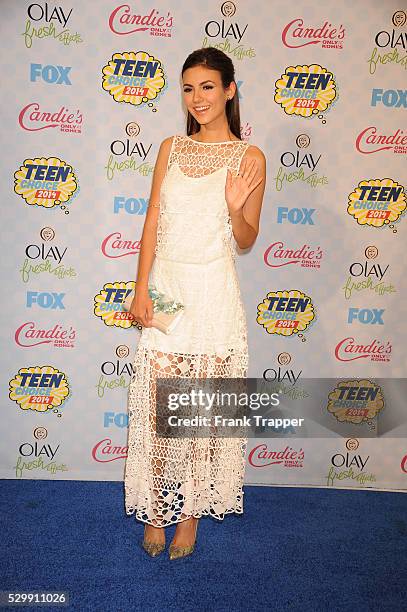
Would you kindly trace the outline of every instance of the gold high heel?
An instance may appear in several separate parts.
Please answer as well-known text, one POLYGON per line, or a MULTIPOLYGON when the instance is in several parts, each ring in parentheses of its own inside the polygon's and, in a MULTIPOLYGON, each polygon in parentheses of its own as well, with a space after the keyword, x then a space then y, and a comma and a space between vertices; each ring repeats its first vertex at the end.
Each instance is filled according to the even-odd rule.
POLYGON ((162 553, 165 549, 165 543, 152 542, 146 541, 145 536, 145 528, 144 530, 144 535, 142 545, 143 549, 145 550, 150 557, 156 557, 162 553))
POLYGON ((192 554, 195 548, 196 540, 196 536, 199 519, 196 519, 195 528, 195 540, 193 544, 189 546, 184 547, 178 546, 172 543, 170 544, 169 551, 169 557, 171 560, 184 557, 192 554))

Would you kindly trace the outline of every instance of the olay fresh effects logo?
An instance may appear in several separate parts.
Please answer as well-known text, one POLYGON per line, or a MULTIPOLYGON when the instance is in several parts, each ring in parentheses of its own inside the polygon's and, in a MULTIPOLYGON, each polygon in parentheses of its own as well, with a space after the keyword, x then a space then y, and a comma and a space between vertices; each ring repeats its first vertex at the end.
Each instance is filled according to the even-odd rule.
POLYGON ((375 362, 389 362, 392 351, 392 346, 390 341, 381 341, 376 339, 366 344, 360 343, 353 337, 346 337, 337 344, 335 348, 335 356, 338 361, 347 362, 363 359, 369 359, 375 362))
POLYGON ((116 355, 118 359, 111 360, 103 362, 100 367, 100 374, 97 386, 96 386, 99 399, 100 398, 104 397, 106 391, 118 389, 127 389, 129 386, 129 379, 134 372, 132 361, 123 361, 130 356, 130 348, 126 345, 119 345, 116 349, 116 355))
POLYGON ((107 179, 111 180, 118 174, 128 170, 135 172, 143 176, 148 176, 154 171, 154 165, 148 162, 147 158, 152 148, 152 143, 146 143, 137 138, 140 133, 140 126, 135 122, 131 122, 126 125, 125 130, 126 138, 116 139, 110 145, 110 154, 107 163, 105 167, 107 179))
MULTIPOLYGON (((335 453, 331 458, 331 464, 327 476, 327 486, 349 486, 353 481, 358 486, 363 486, 367 483, 372 483, 376 482, 376 476, 372 473, 365 472, 364 470, 367 463, 370 458, 369 455, 365 456, 348 452, 346 454, 340 453, 335 453)), ((359 444, 356 439, 347 440, 346 447, 349 451, 354 444, 358 448, 359 444)))
POLYGON ((120 459, 126 459, 128 447, 126 446, 114 444, 110 438, 105 438, 97 443, 92 450, 92 458, 97 462, 111 462, 120 459))
POLYGON ((381 387, 371 380, 365 379, 358 379, 356 380, 340 381, 333 391, 329 392, 328 399, 327 410, 331 414, 341 423, 345 422, 356 424, 367 423, 377 418, 379 412, 383 410, 385 404, 383 394, 381 387))
POLYGON ((274 334, 286 336, 291 336, 295 334, 299 337, 303 336, 302 332, 306 330, 316 318, 314 306, 310 297, 298 290, 282 290, 284 291, 269 292, 264 300, 257 306, 258 314, 256 321, 270 334, 274 334))
POLYGON ((25 258, 20 271, 23 282, 27 283, 33 276, 39 275, 45 272, 57 278, 62 279, 77 277, 76 271, 71 267, 66 266, 62 263, 67 251, 67 247, 63 247, 56 244, 49 244, 55 237, 55 232, 52 227, 46 226, 41 229, 40 234, 41 242, 27 245, 25 249, 25 258))
POLYGON ((108 258, 119 258, 131 255, 138 255, 141 247, 141 240, 126 239, 122 238, 121 232, 113 232, 104 239, 101 245, 101 250, 104 256, 108 258))
POLYGON ((60 414, 58 409, 70 395, 70 390, 66 374, 51 366, 33 366, 20 368, 18 372, 9 383, 10 390, 9 397, 19 405, 22 410, 32 410, 36 412, 44 412, 51 411, 60 414))
MULTIPOLYGON (((279 365, 272 368, 265 369, 263 373, 263 379, 267 381, 268 385, 267 390, 271 387, 284 396, 289 397, 291 401, 302 401, 304 397, 309 397, 309 393, 303 388, 298 385, 298 381, 302 373, 302 370, 296 371, 292 368, 288 369, 287 366, 291 363, 292 357, 288 352, 280 352, 277 357, 277 361, 279 365)), ((295 428, 291 425, 289 433, 295 434, 295 428)), ((284 433, 288 433, 286 429, 284 433)))
POLYGON ((215 47, 232 56, 234 59, 241 60, 245 58, 254 58, 256 54, 253 48, 245 46, 241 42, 247 31, 248 23, 244 24, 236 20, 232 21, 231 19, 235 14, 237 9, 236 5, 232 2, 227 1, 222 4, 220 9, 222 18, 208 21, 204 26, 205 36, 200 47, 215 47))
POLYGON ((26 159, 14 175, 15 179, 14 191, 22 197, 28 205, 49 208, 57 206, 64 210, 74 197, 78 189, 78 182, 72 166, 57 157, 52 157, 46 158, 42 158, 26 159))
POLYGON ((337 28, 327 21, 322 25, 314 26, 304 25, 304 20, 301 18, 296 18, 287 24, 282 31, 282 41, 285 46, 289 48, 298 48, 313 45, 321 45, 322 48, 327 48, 342 49, 345 35, 345 29, 341 23, 337 28))
POLYGON ((292 369, 284 367, 290 364, 292 358, 290 354, 286 352, 282 352, 277 356, 278 367, 274 368, 267 368, 263 373, 263 377, 266 381, 273 382, 283 383, 287 382, 294 386, 297 382, 303 370, 296 372, 292 369))
POLYGON ((136 325, 132 315, 124 307, 124 301, 135 289, 136 281, 129 281, 125 282, 122 281, 118 282, 109 282, 104 285, 102 290, 94 297, 94 314, 102 320, 109 327, 113 326, 127 329, 136 325))
POLYGON ((66 27, 71 17, 73 9, 56 5, 46 2, 30 3, 27 9, 27 19, 24 32, 22 34, 27 48, 31 48, 34 39, 52 38, 57 40, 67 46, 72 43, 81 43, 83 40, 78 32, 75 33, 66 27))
POLYGON ((76 335, 76 330, 71 326, 67 326, 60 324, 55 324, 47 328, 42 328, 32 321, 28 321, 19 326, 15 333, 15 341, 18 346, 25 348, 30 348, 33 346, 50 345, 56 348, 73 348, 76 335))
POLYGON ((60 131, 66 133, 73 133, 80 134, 82 129, 83 119, 83 115, 79 109, 73 110, 63 106, 57 111, 45 109, 38 103, 34 102, 23 107, 19 114, 18 122, 22 129, 30 132, 34 132, 51 128, 59 128, 60 131))
POLYGON ((347 210, 348 214, 354 218, 359 225, 381 228, 387 225, 392 228, 394 223, 398 223, 405 213, 407 205, 404 187, 397 182, 390 178, 372 179, 360 181, 357 188, 348 196, 348 206, 347 210))
POLYGON ((285 151, 280 157, 280 166, 275 178, 276 186, 276 190, 280 191, 289 184, 295 182, 299 182, 303 185, 308 185, 313 188, 328 184, 328 180, 325 175, 318 175, 315 171, 318 164, 321 158, 321 154, 316 155, 311 152, 303 152, 303 150, 308 148, 311 141, 308 134, 299 134, 296 139, 296 146, 298 147, 296 151, 285 151), (294 170, 288 173, 287 168, 294 170))
POLYGON ((279 465, 288 468, 303 467, 304 461, 304 451, 301 447, 299 450, 295 450, 291 447, 287 446, 282 450, 270 450, 267 444, 263 443, 258 445, 251 450, 248 457, 249 464, 255 468, 261 468, 273 465, 279 465))
POLYGON ((364 129, 357 137, 355 145, 357 152, 364 154, 370 154, 385 151, 394 151, 392 153, 407 154, 407 135, 403 135, 404 131, 398 128, 394 133, 386 134, 381 134, 376 126, 371 126, 364 129))
POLYGON ((387 65, 392 63, 399 64, 401 68, 407 68, 407 32, 405 28, 407 17, 406 12, 402 10, 397 10, 392 17, 392 24, 384 29, 376 33, 374 40, 375 46, 373 49, 371 56, 368 60, 370 74, 375 74, 378 65, 387 65))
POLYGON ((32 474, 33 470, 45 475, 49 478, 49 474, 55 475, 58 471, 68 471, 67 466, 62 463, 58 464, 54 459, 58 452, 60 444, 52 446, 50 443, 42 443, 48 437, 48 430, 44 427, 36 427, 33 432, 34 441, 24 442, 19 445, 18 451, 19 455, 14 466, 16 478, 21 478, 25 476, 32 478, 32 474))
POLYGON ((274 85, 276 89, 274 98, 275 102, 281 106, 286 114, 306 118, 310 118, 316 115, 323 117, 322 113, 327 112, 338 99, 337 86, 333 73, 318 64, 306 65, 289 66, 274 85))
POLYGON ((323 255, 323 251, 319 246, 313 247, 305 244, 300 247, 289 248, 282 241, 271 243, 266 250, 263 257, 266 265, 272 268, 277 268, 293 264, 294 265, 298 264, 302 267, 306 268, 319 269, 323 255))
POLYGON ((115 53, 102 70, 102 88, 110 94, 117 103, 127 103, 133 106, 140 107, 145 104, 156 113, 157 109, 152 102, 159 100, 161 94, 166 88, 166 78, 161 61, 145 51, 136 51, 132 52, 115 53))
POLYGON ((173 17, 169 11, 160 15, 160 11, 154 8, 149 13, 142 14, 133 12, 129 4, 122 4, 113 10, 109 17, 109 27, 112 32, 119 35, 124 35, 142 32, 149 32, 150 36, 167 37, 172 37, 173 17))
POLYGON ((350 275, 347 280, 345 286, 343 287, 345 298, 349 299, 356 294, 362 291, 372 291, 381 296, 390 293, 396 292, 395 288, 388 280, 384 278, 389 269, 389 264, 371 261, 378 257, 379 251, 375 245, 369 245, 365 250, 365 254, 366 260, 351 263, 349 270, 350 275))

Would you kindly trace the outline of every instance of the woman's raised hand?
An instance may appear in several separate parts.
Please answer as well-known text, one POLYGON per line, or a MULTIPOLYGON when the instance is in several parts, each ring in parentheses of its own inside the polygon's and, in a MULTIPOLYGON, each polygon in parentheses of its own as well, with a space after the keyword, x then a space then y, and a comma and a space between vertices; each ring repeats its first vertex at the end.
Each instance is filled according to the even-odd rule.
POLYGON ((248 197, 262 181, 263 177, 256 178, 258 170, 255 158, 251 160, 244 159, 239 170, 239 174, 234 178, 228 168, 225 189, 225 197, 230 214, 241 211, 248 197))

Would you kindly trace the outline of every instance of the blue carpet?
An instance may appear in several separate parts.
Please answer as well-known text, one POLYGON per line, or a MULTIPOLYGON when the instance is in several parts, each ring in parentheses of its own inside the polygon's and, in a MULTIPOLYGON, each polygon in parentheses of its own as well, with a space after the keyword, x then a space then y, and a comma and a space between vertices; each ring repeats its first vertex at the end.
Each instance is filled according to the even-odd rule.
MULTIPOLYGON (((398 493, 317 489, 245 487, 245 512, 242 516, 228 515, 222 523, 209 518, 200 520, 196 552, 184 560, 169 561, 166 555, 151 560, 140 546, 144 525, 124 515, 123 484, 118 482, 3 480, 0 503, 2 520, 2 565, 1 590, 64 590, 70 593, 70 607, 47 607, 43 609, 108 612, 157 611, 271 611, 332 612, 353 609, 363 612, 399 612, 406 610, 407 567, 407 495, 398 493)), ((174 526, 167 529, 167 543, 173 535, 174 526)), ((24 606, 19 609, 28 612, 39 608, 24 606)))

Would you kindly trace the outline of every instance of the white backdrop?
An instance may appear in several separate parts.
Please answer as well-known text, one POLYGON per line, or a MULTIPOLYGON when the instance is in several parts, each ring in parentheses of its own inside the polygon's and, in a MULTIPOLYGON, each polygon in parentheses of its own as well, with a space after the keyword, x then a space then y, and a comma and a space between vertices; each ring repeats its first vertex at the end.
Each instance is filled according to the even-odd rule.
MULTIPOLYGON (((132 288, 153 167, 161 140, 170 135, 185 133, 185 117, 181 102, 180 69, 187 55, 197 47, 214 45, 228 53, 234 62, 241 106, 242 137, 259 146, 267 156, 268 174, 260 234, 254 247, 236 259, 249 327, 250 377, 274 376, 277 371, 289 387, 296 376, 298 388, 306 377, 403 378, 406 372, 405 279, 404 271, 405 199, 407 132, 405 128, 407 48, 407 29, 401 3, 375 0, 314 2, 299 0, 293 6, 281 1, 202 3, 177 0, 122 4, 114 0, 43 2, 2 0, 1 71, 7 77, 3 107, 2 190, 3 216, 3 286, 5 290, 2 324, 3 441, 0 452, 1 477, 101 480, 122 480, 127 436, 126 394, 139 331, 127 321, 103 310, 107 296, 121 295, 106 289, 132 288), (257 322, 258 307, 271 292, 296 291, 311 298, 313 319, 288 336, 257 322), (119 59, 150 59, 158 70, 147 82, 147 97, 120 98, 124 92, 101 87, 115 53, 119 59), (304 81, 282 76, 286 73, 330 74, 328 88, 317 91, 316 113, 294 106, 284 87, 304 88, 304 81), (368 191, 372 185, 394 188, 380 192, 382 201, 390 192, 390 219, 367 217, 365 211, 348 214, 348 198, 359 198, 365 180, 365 199, 374 202, 379 190, 368 191), (371 360, 376 347, 383 347, 385 361, 371 360), (354 345, 362 345, 361 353, 351 352, 354 345), (63 165, 68 175, 51 168, 63 165)), ((351 441, 347 437, 302 439, 294 431, 286 437, 250 440, 245 482, 249 483, 407 490, 407 443, 397 430, 367 440, 356 429, 351 441)))

